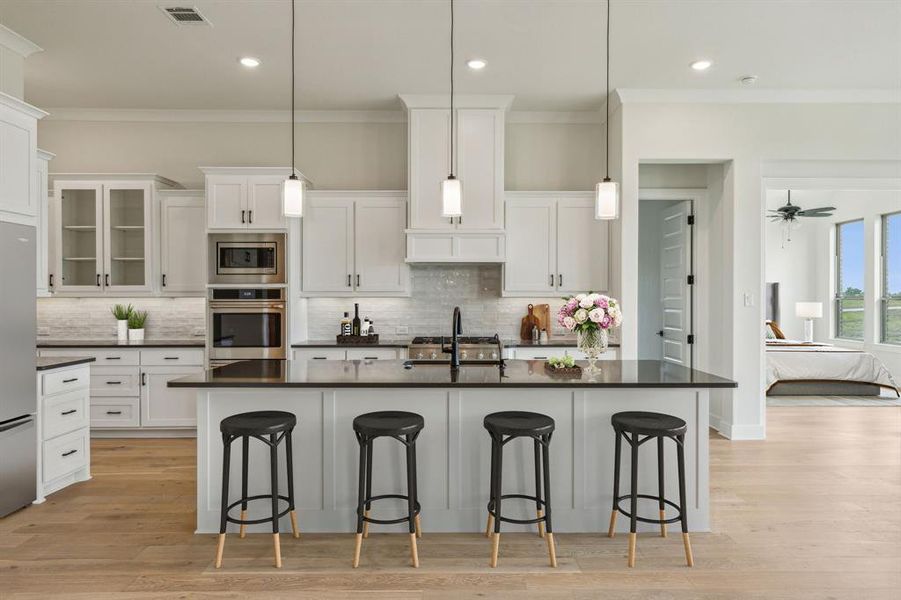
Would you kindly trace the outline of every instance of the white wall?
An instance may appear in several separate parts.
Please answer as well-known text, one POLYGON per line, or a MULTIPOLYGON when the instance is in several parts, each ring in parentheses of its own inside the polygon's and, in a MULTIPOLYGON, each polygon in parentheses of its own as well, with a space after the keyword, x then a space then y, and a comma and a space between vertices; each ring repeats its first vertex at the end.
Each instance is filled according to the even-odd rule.
POLYGON ((639 166, 639 188, 692 188, 696 189, 707 188, 707 164, 676 164, 644 163, 639 166))
MULTIPOLYGON (((290 160, 290 131, 287 123, 213 122, 85 121, 55 120, 51 118, 39 123, 38 137, 40 147, 56 154, 52 167, 53 172, 155 172, 190 187, 202 187, 203 178, 197 166, 261 166, 286 165, 290 160)), ((358 123, 323 122, 297 124, 297 167, 320 189, 407 189, 407 135, 405 122, 358 123)), ((591 190, 602 174, 604 155, 602 125, 593 123, 512 123, 506 126, 506 188, 513 190, 591 190)))
MULTIPOLYGON (((724 362, 714 372, 736 379, 740 387, 711 410, 721 414, 720 428, 729 438, 756 439, 765 437, 763 334, 764 309, 761 301, 764 281, 763 191, 764 163, 770 160, 815 160, 898 161, 901 157, 901 111, 893 104, 730 104, 628 101, 620 107, 622 133, 615 150, 621 160, 611 160, 622 176, 622 216, 611 237, 619 241, 619 266, 611 269, 612 287, 618 290, 627 316, 638 311, 638 209, 639 163, 648 161, 723 162, 721 205, 714 218, 722 220, 723 240, 711 240, 710 253, 723 261, 718 286, 724 291, 723 310, 715 333, 730 352, 711 353, 711 359, 724 362)), ((622 330, 622 354, 626 359, 637 356, 637 331, 622 330)))

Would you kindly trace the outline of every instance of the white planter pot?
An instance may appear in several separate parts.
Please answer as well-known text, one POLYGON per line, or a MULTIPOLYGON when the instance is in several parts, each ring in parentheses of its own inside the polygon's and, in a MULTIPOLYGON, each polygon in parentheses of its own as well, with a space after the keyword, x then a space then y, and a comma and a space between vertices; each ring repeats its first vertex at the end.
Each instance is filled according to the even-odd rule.
POLYGON ((117 320, 117 337, 119 341, 128 341, 128 320, 117 320))
POLYGON ((144 340, 144 332, 146 331, 143 328, 139 329, 128 329, 128 337, 129 341, 140 341, 144 340))

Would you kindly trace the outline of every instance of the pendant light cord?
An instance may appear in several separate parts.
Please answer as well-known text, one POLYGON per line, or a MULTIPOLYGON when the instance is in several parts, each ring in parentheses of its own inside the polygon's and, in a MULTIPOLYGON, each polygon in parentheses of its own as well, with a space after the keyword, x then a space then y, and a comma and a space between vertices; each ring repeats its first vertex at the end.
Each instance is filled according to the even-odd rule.
POLYGON ((292 26, 291 47, 291 139, 291 178, 295 178, 294 169, 295 171, 295 39, 296 35, 295 14, 295 7, 296 1, 292 0, 291 22, 292 26))
POLYGON ((605 101, 606 119, 605 127, 606 133, 605 168, 605 181, 609 180, 609 159, 610 145, 609 141, 610 137, 610 124, 609 120, 610 114, 610 57, 610 0, 607 0, 606 39, 606 97, 605 101))
POLYGON ((450 0, 450 133, 449 138, 450 142, 449 165, 449 171, 450 177, 453 177, 454 155, 454 0, 450 0))

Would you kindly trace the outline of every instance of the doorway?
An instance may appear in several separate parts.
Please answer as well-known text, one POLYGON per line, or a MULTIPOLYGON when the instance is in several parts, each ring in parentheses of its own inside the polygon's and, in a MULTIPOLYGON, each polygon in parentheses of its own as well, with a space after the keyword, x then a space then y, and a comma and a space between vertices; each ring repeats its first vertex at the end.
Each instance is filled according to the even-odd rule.
POLYGON ((695 363, 694 341, 694 214, 693 199, 639 200, 639 317, 638 321, 639 359, 656 360, 693 368, 695 363))

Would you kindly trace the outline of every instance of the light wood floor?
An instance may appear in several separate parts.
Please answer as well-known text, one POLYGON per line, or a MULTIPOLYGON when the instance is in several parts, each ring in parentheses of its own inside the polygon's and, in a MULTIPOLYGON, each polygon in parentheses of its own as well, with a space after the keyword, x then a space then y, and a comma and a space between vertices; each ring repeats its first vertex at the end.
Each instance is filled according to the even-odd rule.
POLYGON ((627 536, 558 534, 559 569, 548 569, 543 540, 530 534, 503 534, 499 569, 488 569, 489 541, 477 535, 427 534, 420 541, 421 569, 408 568, 407 536, 374 533, 364 545, 361 569, 350 570, 353 535, 306 535, 298 541, 282 535, 283 570, 272 570, 270 536, 229 537, 223 570, 214 571, 215 535, 194 536, 194 440, 96 440, 92 443, 94 479, 55 494, 43 505, 30 507, 0 521, 0 599, 75 597, 87 599, 152 598, 461 598, 466 597, 568 599, 602 598, 731 599, 897 598, 901 582, 901 408, 807 407, 768 409, 768 441, 732 443, 713 435, 711 442, 713 534, 693 534, 695 568, 684 567, 680 537, 639 536, 637 568, 626 569, 627 536))

